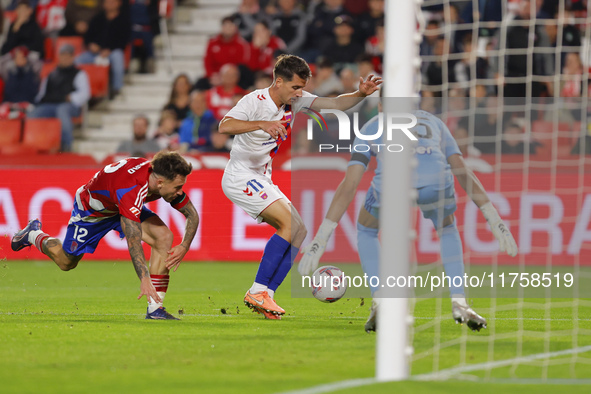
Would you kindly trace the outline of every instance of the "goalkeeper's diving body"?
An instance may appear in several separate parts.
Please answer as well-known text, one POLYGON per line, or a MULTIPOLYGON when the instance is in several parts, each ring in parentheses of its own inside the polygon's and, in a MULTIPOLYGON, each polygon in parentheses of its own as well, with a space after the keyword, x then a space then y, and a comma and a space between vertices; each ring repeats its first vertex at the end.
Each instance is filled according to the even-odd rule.
MULTIPOLYGON (((486 320, 475 312, 466 302, 464 286, 453 286, 453 278, 464 275, 462 243, 454 218, 456 207, 453 175, 457 178, 461 186, 483 213, 500 245, 500 250, 514 257, 518 251, 515 240, 489 199, 483 187, 471 170, 466 167, 458 146, 447 127, 439 118, 425 111, 419 110, 414 112, 418 122, 410 131, 419 139, 414 153, 418 163, 414 176, 414 186, 418 192, 416 201, 424 216, 432 221, 440 239, 440 253, 446 276, 452 278, 450 289, 453 319, 460 323, 465 323, 474 331, 486 327, 486 320)), ((311 244, 301 250, 304 255, 299 264, 298 270, 303 275, 308 275, 315 270, 324 251, 327 242, 353 198, 372 155, 376 157, 377 167, 357 222, 357 246, 363 270, 370 277, 379 275, 379 215, 382 167, 381 156, 384 150, 377 151, 380 141, 376 141, 369 152, 359 153, 354 149, 344 178, 338 187, 324 220, 311 244)), ((379 296, 376 288, 371 288, 373 301, 370 316, 365 325, 366 331, 375 331, 379 296)), ((377 115, 364 125, 360 133, 366 135, 375 135, 380 123, 377 115)), ((352 146, 365 143, 358 136, 352 146)))

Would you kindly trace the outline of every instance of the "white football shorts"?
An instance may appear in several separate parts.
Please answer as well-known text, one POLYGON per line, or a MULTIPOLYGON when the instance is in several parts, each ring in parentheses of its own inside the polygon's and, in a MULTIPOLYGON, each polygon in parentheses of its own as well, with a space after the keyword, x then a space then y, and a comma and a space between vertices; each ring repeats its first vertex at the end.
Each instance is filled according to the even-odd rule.
POLYGON ((259 216, 266 208, 279 199, 284 198, 288 204, 291 204, 290 200, 286 197, 276 185, 266 176, 252 172, 243 172, 239 174, 224 172, 222 180, 222 188, 225 194, 232 202, 240 207, 254 219, 256 219, 258 223, 262 223, 263 218, 259 216))

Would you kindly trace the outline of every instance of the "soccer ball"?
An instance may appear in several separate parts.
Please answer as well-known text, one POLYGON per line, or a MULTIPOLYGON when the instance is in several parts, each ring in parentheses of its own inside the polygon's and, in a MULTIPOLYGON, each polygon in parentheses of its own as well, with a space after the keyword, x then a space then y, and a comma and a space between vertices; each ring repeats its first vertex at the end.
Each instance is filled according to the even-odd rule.
POLYGON ((337 301, 344 296, 347 289, 344 272, 340 269, 334 266, 324 266, 319 268, 312 274, 312 293, 314 297, 323 302, 330 303, 337 301))

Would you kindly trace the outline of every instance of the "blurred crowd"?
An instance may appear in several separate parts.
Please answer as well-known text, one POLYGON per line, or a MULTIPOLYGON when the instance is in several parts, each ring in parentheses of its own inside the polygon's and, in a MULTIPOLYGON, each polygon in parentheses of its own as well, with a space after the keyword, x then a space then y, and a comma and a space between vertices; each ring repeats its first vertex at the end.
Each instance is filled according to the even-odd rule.
MULTIPOLYGON (((421 96, 432 101, 423 105, 441 114, 456 137, 465 155, 471 150, 477 153, 533 154, 544 145, 561 143, 566 146, 561 152, 579 153, 582 140, 588 138, 580 123, 586 120, 586 107, 583 101, 589 95, 589 60, 584 58, 588 22, 586 2, 579 0, 560 1, 556 0, 488 0, 479 2, 465 1, 449 1, 444 5, 424 7, 425 25, 420 51, 422 62, 421 71, 421 96), (545 135, 540 139, 535 130, 558 127, 572 131, 573 139, 552 140, 545 135)), ((591 140, 585 142, 585 151, 591 154, 591 140)))

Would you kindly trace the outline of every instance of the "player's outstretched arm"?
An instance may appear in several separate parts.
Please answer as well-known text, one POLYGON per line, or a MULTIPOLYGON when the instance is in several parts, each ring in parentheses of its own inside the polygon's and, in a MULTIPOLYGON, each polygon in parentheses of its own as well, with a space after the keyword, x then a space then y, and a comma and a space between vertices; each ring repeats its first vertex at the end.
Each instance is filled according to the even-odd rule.
POLYGON ((362 77, 360 77, 360 82, 359 89, 353 93, 343 94, 335 98, 316 98, 312 104, 311 108, 315 110, 326 109, 335 109, 343 111, 353 107, 362 101, 366 97, 377 91, 382 83, 381 77, 377 77, 371 74, 364 81, 362 77))
POLYGON ((146 261, 141 242, 142 234, 141 223, 134 221, 123 216, 121 216, 121 226, 127 240, 130 256, 137 274, 141 282, 139 299, 146 295, 147 298, 152 297, 153 300, 157 302, 162 302, 151 282, 149 270, 146 265, 146 261))
POLYGON ((453 173, 456 177, 461 186, 480 209, 490 226, 494 236, 499 242, 501 252, 505 252, 513 257, 517 255, 518 251, 517 245, 513 236, 499 215, 497 211, 491 202, 482 185, 475 175, 466 165, 461 155, 454 154, 448 157, 448 162, 450 165, 453 173))
POLYGON ((175 246, 168 251, 169 255, 167 259, 165 260, 166 268, 170 270, 174 268, 175 273, 184 256, 185 256, 188 251, 197 231, 199 224, 199 216, 197 211, 193 204, 189 201, 184 207, 179 210, 186 218, 185 233, 182 241, 179 245, 175 246))
POLYGON ((287 131, 285 127, 288 121, 253 121, 241 120, 229 117, 225 117, 220 121, 219 128, 219 133, 223 134, 232 135, 244 134, 245 133, 261 129, 269 134, 275 139, 282 138, 284 141, 287 137, 287 131))
POLYGON ((316 269, 323 254, 328 240, 342 217, 355 196, 356 191, 365 171, 365 166, 355 164, 348 167, 344 178, 337 189, 325 218, 312 242, 302 249, 303 256, 298 266, 298 270, 301 275, 308 275, 316 269))

